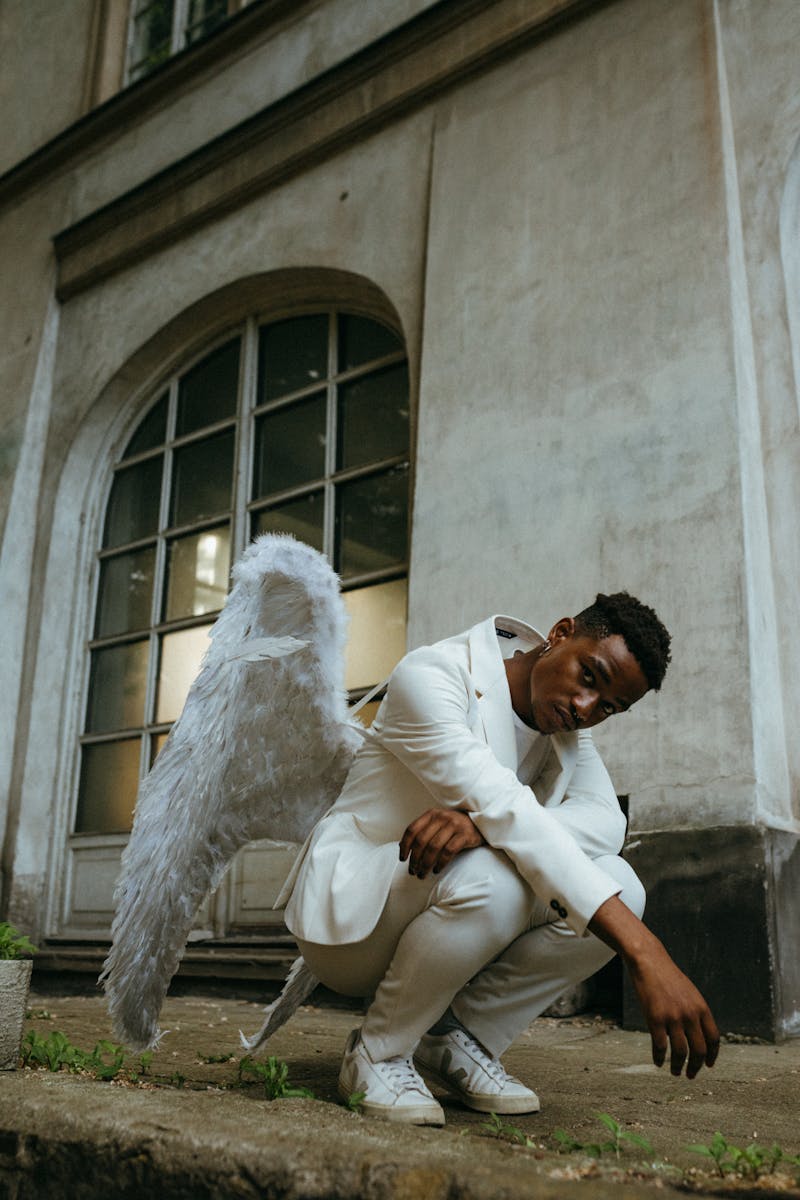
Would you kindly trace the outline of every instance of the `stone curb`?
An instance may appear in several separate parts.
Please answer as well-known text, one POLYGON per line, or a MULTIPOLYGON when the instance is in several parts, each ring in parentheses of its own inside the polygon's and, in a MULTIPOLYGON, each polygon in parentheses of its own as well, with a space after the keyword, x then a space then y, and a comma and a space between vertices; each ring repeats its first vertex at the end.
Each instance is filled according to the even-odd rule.
MULTIPOLYGON (((115 1200, 159 1195, 164 1200, 279 1200, 511 1200, 522 1196, 556 1200, 579 1188, 596 1200, 611 1200, 621 1194, 619 1180, 595 1179, 578 1182, 544 1176, 535 1158, 504 1143, 461 1138, 445 1131, 398 1127, 370 1121, 332 1105, 309 1100, 257 1101, 230 1094, 133 1089, 46 1072, 21 1072, 0 1080, 0 1196, 21 1200, 53 1196, 68 1200, 114 1195, 115 1200)), ((625 1182, 625 1200, 652 1200, 652 1187, 625 1182)))

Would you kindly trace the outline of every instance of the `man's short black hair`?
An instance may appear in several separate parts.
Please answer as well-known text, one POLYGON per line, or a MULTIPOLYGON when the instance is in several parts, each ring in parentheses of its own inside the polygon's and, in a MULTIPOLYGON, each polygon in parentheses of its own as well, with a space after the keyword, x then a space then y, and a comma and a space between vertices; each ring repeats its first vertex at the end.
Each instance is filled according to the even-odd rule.
POLYGON ((594 603, 577 614, 575 621, 580 632, 589 634, 598 640, 616 634, 622 635, 629 650, 638 662, 646 678, 649 689, 659 690, 671 657, 669 633, 653 609, 625 591, 608 595, 599 592, 594 603))

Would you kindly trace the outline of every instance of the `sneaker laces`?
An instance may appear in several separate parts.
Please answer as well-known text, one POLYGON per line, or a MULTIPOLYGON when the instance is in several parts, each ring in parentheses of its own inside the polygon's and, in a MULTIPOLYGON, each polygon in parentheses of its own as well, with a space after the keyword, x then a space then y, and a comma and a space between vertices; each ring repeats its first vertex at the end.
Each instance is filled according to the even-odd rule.
POLYGON ((499 1059, 492 1057, 465 1029, 460 1029, 455 1032, 459 1040, 461 1040, 467 1050, 477 1058, 481 1066, 494 1082, 502 1086, 511 1079, 499 1059))
POLYGON ((425 1085, 413 1065, 411 1056, 396 1056, 373 1063, 385 1076, 388 1082, 399 1091, 411 1089, 423 1092, 425 1085))

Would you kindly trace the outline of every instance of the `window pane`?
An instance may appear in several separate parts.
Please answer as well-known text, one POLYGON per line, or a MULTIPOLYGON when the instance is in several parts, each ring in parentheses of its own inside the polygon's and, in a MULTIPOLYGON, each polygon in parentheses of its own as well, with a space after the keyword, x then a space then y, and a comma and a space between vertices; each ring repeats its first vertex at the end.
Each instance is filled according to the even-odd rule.
POLYGON ((366 362, 403 349, 402 341, 398 336, 386 327, 374 321, 365 318, 353 316, 340 316, 338 334, 338 371, 344 371, 366 362))
POLYGON ((169 735, 167 731, 151 735, 150 744, 150 767, 152 767, 158 755, 165 744, 169 735))
POLYGON ((176 435, 180 436, 235 415, 238 386, 240 342, 238 338, 210 354, 183 377, 179 385, 176 435))
POLYGON ((227 15, 228 0, 190 0, 188 22, 186 30, 186 36, 187 44, 191 44, 195 41, 211 32, 224 21, 227 15))
POLYGON ((156 721, 160 723, 176 720, 181 712, 190 687, 199 670, 202 658, 209 644, 208 632, 211 626, 201 626, 165 635, 161 640, 161 654, 159 674, 156 721))
POLYGON ((325 468, 326 422, 326 393, 320 394, 263 416, 256 420, 256 445, 254 465, 254 499, 323 477, 325 468))
POLYGON ((170 620, 181 617, 218 611, 223 605, 227 591, 230 563, 230 534, 228 526, 221 526, 214 529, 174 539, 168 544, 166 618, 170 620))
POLYGON ((126 448, 123 458, 127 458, 163 444, 166 436, 167 398, 165 394, 138 426, 126 448))
POLYGON ((286 320, 261 328, 259 343, 259 376, 258 399, 259 404, 325 379, 327 375, 328 347, 328 315, 316 315, 286 320))
POLYGON ((112 487, 106 517, 104 547, 125 544, 156 533, 158 528, 162 469, 162 455, 117 472, 112 487))
POLYGON ((135 68, 134 73, 137 77, 152 69, 167 58, 170 52, 173 4, 173 0, 153 0, 137 5, 138 11, 134 20, 133 41, 131 51, 131 61, 135 68))
POLYGON ((407 467, 403 466, 382 474, 344 484, 337 489, 337 534, 338 548, 336 569, 345 577, 402 563, 406 561, 408 489, 407 467))
POLYGON ((322 492, 316 492, 299 499, 267 510, 263 510, 254 515, 253 536, 263 533, 288 533, 319 551, 323 551, 323 534, 324 496, 322 492))
POLYGON ((231 503, 233 468, 234 432, 230 431, 176 450, 173 461, 173 482, 171 512, 171 525, 184 525, 203 517, 229 511, 231 503))
POLYGON ((148 640, 142 640, 92 652, 92 662, 87 732, 105 732, 138 727, 143 724, 148 654, 148 640))
POLYGON ((409 436, 408 366, 404 363, 365 377, 339 387, 339 466, 343 468, 362 465, 407 452, 409 436))
POLYGON ((405 653, 406 645, 407 598, 407 580, 400 579, 343 593, 343 599, 350 617, 345 664, 345 686, 350 689, 371 687, 387 677, 405 653))
POLYGON ((150 625, 153 581, 155 565, 155 548, 153 547, 103 560, 101 564, 97 617, 95 636, 100 637, 146 628, 150 625))
POLYGON ((140 738, 83 746, 81 754, 81 776, 75 828, 77 833, 97 833, 126 832, 130 830, 139 780, 140 738))

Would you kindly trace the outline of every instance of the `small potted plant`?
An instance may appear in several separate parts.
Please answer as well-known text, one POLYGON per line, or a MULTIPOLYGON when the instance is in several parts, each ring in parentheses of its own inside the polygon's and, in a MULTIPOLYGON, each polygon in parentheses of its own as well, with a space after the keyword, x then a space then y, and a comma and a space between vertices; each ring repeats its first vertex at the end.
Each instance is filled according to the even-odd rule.
POLYGON ((0 922, 0 1070, 15 1069, 18 1063, 32 967, 31 956, 37 951, 30 941, 7 922, 0 922))

